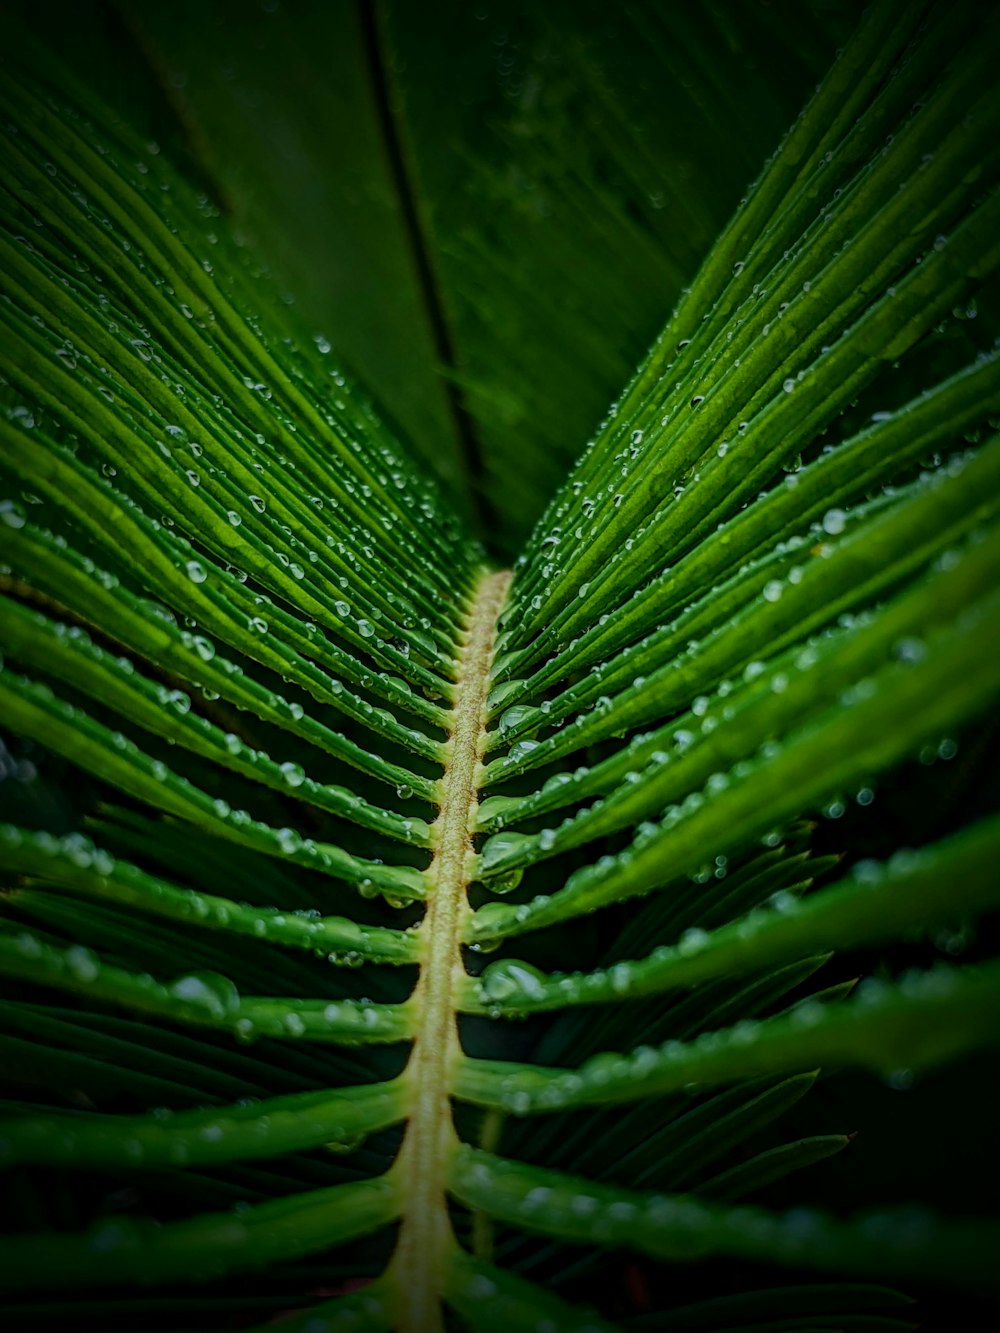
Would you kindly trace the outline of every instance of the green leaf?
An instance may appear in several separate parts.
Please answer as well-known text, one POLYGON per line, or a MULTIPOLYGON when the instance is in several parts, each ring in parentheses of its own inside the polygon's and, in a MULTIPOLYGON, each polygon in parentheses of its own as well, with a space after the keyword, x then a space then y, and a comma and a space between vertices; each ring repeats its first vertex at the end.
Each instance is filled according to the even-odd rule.
POLYGON ((468 985, 468 1009, 514 1014, 663 992, 786 962, 815 950, 884 941, 912 929, 916 919, 926 931, 965 915, 975 916, 1000 905, 1000 890, 994 874, 1000 849, 1000 820, 994 818, 919 852, 901 851, 887 865, 869 860, 859 863, 848 878, 803 901, 782 889, 771 909, 759 909, 710 933, 696 929, 685 933, 674 947, 661 945, 648 957, 635 963, 617 961, 612 967, 583 974, 545 977, 525 965, 506 960, 490 964, 474 986, 468 985))
POLYGON ((639 1047, 628 1055, 601 1052, 577 1070, 548 1069, 510 1063, 467 1059, 461 1068, 455 1094, 476 1104, 520 1115, 578 1105, 625 1100, 678 1090, 688 1084, 716 1083, 798 1069, 813 1057, 827 1065, 859 1064, 888 1075, 899 1069, 921 1069, 956 1057, 981 1045, 992 1047, 998 1038, 994 1023, 1000 987, 1000 970, 995 963, 959 971, 944 968, 905 976, 895 985, 872 978, 849 1004, 828 1008, 811 1000, 788 1013, 759 1023, 749 1020, 718 1032, 708 1032, 691 1043, 672 1041, 658 1048, 639 1047))
MULTIPOLYGON (((946 1287, 964 1326, 963 1288, 995 1286, 988 1192, 945 1197, 927 1158, 963 1135, 998 1033, 996 712, 1000 550, 1000 107, 997 16, 978 4, 753 6, 569 5, 255 7, 181 2, 173 11, 88 0, 62 22, 47 1, 3 17, 0 357, 0 1143, 10 1198, 4 1278, 16 1327, 271 1326, 437 1333, 446 1328, 900 1328, 897 1294, 834 1274, 946 1287), (867 1132, 906 1208, 894 1211, 852 1149, 843 1127, 867 1132), (803 1267, 830 1273, 831 1284, 797 1287, 803 1267)), ((992 1144, 982 1135, 968 1151, 985 1181, 992 1144)))
POLYGON ((776 1216, 753 1206, 734 1209, 681 1196, 643 1195, 597 1186, 578 1178, 514 1163, 465 1147, 455 1165, 455 1189, 461 1199, 526 1228, 590 1243, 619 1244, 625 1241, 641 1251, 678 1262, 716 1252, 777 1259, 795 1266, 831 1267, 859 1272, 888 1271, 913 1276, 926 1264, 937 1274, 948 1272, 984 1287, 995 1281, 991 1258, 997 1237, 978 1221, 943 1223, 922 1209, 901 1210, 897 1215, 877 1213, 848 1222, 838 1222, 815 1211, 799 1210, 776 1216))
POLYGON ((167 1164, 196 1165, 274 1156, 324 1144, 355 1141, 400 1119, 403 1107, 399 1086, 385 1085, 332 1096, 310 1093, 252 1103, 155 1117, 91 1116, 25 1117, 0 1123, 5 1166, 19 1162, 39 1162, 51 1165, 81 1164, 102 1169, 167 1164))
POLYGON ((303 1195, 293 1201, 279 1200, 243 1210, 240 1214, 205 1214, 194 1219, 162 1226, 142 1225, 126 1217, 109 1217, 82 1235, 40 1234, 8 1241, 7 1264, 0 1281, 8 1291, 57 1282, 60 1286, 103 1285, 109 1281, 143 1284, 190 1278, 205 1280, 227 1272, 255 1266, 264 1255, 291 1258, 318 1252, 337 1242, 365 1234, 393 1218, 397 1193, 385 1181, 367 1181, 303 1195))

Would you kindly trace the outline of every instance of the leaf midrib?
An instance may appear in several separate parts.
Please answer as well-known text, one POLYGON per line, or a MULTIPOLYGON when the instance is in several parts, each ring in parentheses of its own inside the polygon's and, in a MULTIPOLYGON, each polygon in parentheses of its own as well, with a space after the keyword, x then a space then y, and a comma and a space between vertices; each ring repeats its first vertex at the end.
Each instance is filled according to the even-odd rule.
POLYGON ((460 1146, 451 1115, 450 1102, 454 1070, 461 1054, 456 1017, 465 975, 460 943, 471 913, 466 894, 474 869, 472 836, 475 831, 486 735, 487 701, 498 618, 512 577, 509 571, 486 572, 479 582, 458 662, 459 666, 440 791, 439 812, 431 831, 435 854, 427 871, 427 911, 420 927, 423 952, 419 979, 410 1000, 414 1015, 414 1045, 403 1077, 408 1085, 407 1129, 394 1169, 398 1179, 401 1202, 401 1227, 389 1274, 397 1305, 397 1325, 402 1333, 441 1333, 440 1302, 454 1240, 449 1219, 446 1192, 452 1157, 460 1146))

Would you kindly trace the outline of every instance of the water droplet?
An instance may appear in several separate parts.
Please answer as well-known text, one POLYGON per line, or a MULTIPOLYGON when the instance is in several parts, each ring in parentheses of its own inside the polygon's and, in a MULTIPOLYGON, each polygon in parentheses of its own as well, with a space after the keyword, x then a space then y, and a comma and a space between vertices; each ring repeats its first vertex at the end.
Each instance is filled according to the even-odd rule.
POLYGON ((506 758, 506 762, 513 764, 519 763, 538 747, 539 742, 532 740, 525 739, 517 742, 512 746, 506 758))
POLYGON ((185 975, 172 982, 168 988, 171 996, 178 1000, 206 1011, 212 1018, 220 1020, 233 1016, 239 1010, 240 1000, 238 991, 230 979, 218 973, 209 971, 200 971, 185 975))
POLYGON ((709 935, 704 929, 692 928, 685 931, 678 943, 677 948, 679 953, 685 957, 699 952, 705 948, 709 942, 709 935))
POLYGON ((14 502, 8 500, 0 501, 0 521, 12 528, 19 529, 24 526, 26 520, 23 514, 14 506, 14 502))
POLYGON ((515 729, 518 725, 532 717, 535 711, 533 707, 526 705, 514 705, 504 710, 499 719, 499 727, 501 734, 505 734, 515 729))
POLYGON ((98 957, 91 949, 75 944, 66 950, 65 959, 67 969, 75 980, 86 983, 96 980, 100 971, 100 965, 98 957))
POLYGON ((517 999, 537 1000, 545 995, 545 974, 533 966, 515 959, 503 959, 488 966, 480 978, 481 994, 486 1002, 507 1002, 517 999))
POLYGON ((275 836, 280 848, 283 853, 291 855, 299 851, 302 846, 302 838, 296 831, 287 827, 275 830, 275 836))

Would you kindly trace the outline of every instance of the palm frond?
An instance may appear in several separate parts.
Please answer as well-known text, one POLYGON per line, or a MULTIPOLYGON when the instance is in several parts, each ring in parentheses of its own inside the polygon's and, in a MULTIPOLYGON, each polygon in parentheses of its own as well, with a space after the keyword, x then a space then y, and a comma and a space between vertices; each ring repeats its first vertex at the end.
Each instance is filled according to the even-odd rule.
MULTIPOLYGON (((983 1291, 996 1286, 997 1221, 909 1203, 842 1216, 818 1194, 790 1207, 797 1176, 850 1147, 849 1133, 802 1130, 799 1105, 823 1073, 855 1069, 898 1082, 996 1049, 1000 967, 986 946, 964 965, 904 947, 1000 908, 996 803, 934 788, 949 818, 905 836, 893 821, 838 835, 913 769, 971 754, 999 699, 1000 367, 993 336, 999 227, 997 17, 979 7, 882 3, 862 17, 805 8, 789 24, 724 5, 696 17, 659 5, 509 15, 516 89, 546 72, 538 107, 470 121, 452 158, 436 163, 425 125, 441 94, 419 82, 426 54, 401 6, 291 19, 267 69, 253 19, 233 50, 240 81, 260 79, 259 128, 313 32, 347 31, 381 82, 345 91, 365 126, 351 162, 388 147, 368 178, 414 194, 404 221, 378 223, 405 307, 386 350, 352 311, 343 326, 346 355, 376 380, 415 342, 407 377, 380 413, 314 327, 321 291, 301 307, 284 302, 258 255, 292 256, 297 238, 277 165, 251 246, 202 185, 212 174, 236 217, 253 215, 244 153, 220 168, 211 151, 233 135, 233 94, 210 79, 212 19, 185 6, 181 23, 125 5, 130 47, 167 69, 193 52, 182 109, 207 135, 194 166, 176 124, 165 153, 143 136, 139 116, 19 27, 5 57, 0 555, 1 702, 17 796, 0 807, 0 1053, 8 1066, 0 1143, 17 1215, 0 1271, 17 1328, 250 1328, 280 1313, 288 1330, 726 1328, 909 1327, 898 1293, 862 1282, 731 1293, 646 1288, 646 1276, 709 1260, 983 1291), (727 223, 744 169, 781 97, 739 146, 719 139, 744 95, 712 53, 722 36, 732 52, 799 48, 794 81, 808 82, 835 37, 845 48, 727 223), (495 568, 469 523, 476 493, 500 515, 487 541, 506 549, 568 464, 599 396, 625 378, 665 301, 703 254, 700 270, 508 570, 495 568), (531 167, 535 200, 559 194, 559 227, 547 236, 521 198, 509 236, 484 216, 510 195, 496 162, 531 167), (671 95, 637 135, 617 87, 644 42, 671 95), (649 181, 712 149, 721 165, 661 210, 649 181), (543 340, 527 327, 582 255, 587 309, 553 310, 543 340), (441 205, 466 160, 486 202, 475 227, 441 205), (893 949, 861 984, 834 959, 893 949), (662 119, 697 125, 689 145, 654 142, 662 119), (430 386, 432 358, 453 351, 451 387, 430 386), (585 134, 562 156, 553 150, 578 112, 585 134), (426 467, 429 435, 447 420, 441 459, 426 467), (536 414, 532 450, 518 444, 526 414, 536 414), (604 1282, 626 1249, 629 1278, 604 1282), (413 411, 409 440, 389 419, 413 411)), ((448 69, 471 79, 485 54, 445 6, 433 24, 472 55, 448 69)), ((346 290, 337 260, 316 272, 322 294, 346 290)), ((344 246, 379 208, 338 221, 344 246)))

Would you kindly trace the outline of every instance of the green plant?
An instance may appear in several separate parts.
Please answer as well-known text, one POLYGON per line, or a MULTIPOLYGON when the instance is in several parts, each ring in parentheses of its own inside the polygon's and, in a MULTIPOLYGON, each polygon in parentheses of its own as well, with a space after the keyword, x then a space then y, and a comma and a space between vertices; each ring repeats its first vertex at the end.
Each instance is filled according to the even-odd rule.
MULTIPOLYGON (((599 1281, 621 1246, 676 1266, 711 1254, 879 1280, 991 1285, 1000 1224, 913 1208, 854 1217, 736 1202, 846 1146, 842 1133, 759 1141, 827 1069, 857 1066, 897 1080, 997 1044, 1000 974, 995 960, 809 987, 831 953, 951 928, 1000 906, 1000 820, 985 808, 890 856, 891 818, 872 858, 857 837, 845 867, 818 827, 913 760, 949 760, 996 707, 1000 540, 1000 365, 984 327, 1000 248, 995 18, 971 6, 882 7, 868 14, 710 251, 658 340, 535 526, 511 573, 493 566, 459 512, 272 285, 213 200, 78 76, 32 47, 3 81, 4 247, 2 720, 47 780, 0 831, 4 892, 0 1050, 12 1075, 0 1140, 26 1234, 6 1237, 2 1278, 20 1326, 245 1327, 292 1308, 282 1328, 503 1329, 726 1328, 898 1327, 895 1292, 858 1282, 626 1304, 599 1281), (948 323, 984 289, 984 319, 948 323), (265 1285, 246 1292, 230 1278, 249 1271, 265 1285)), ((515 501, 496 543, 513 542, 536 467, 501 431, 480 489, 501 514, 508 474, 515 501)), ((489 413, 491 398, 470 376, 465 411, 489 413)))

